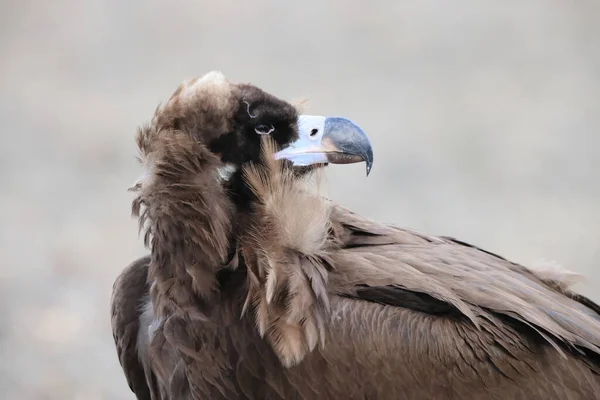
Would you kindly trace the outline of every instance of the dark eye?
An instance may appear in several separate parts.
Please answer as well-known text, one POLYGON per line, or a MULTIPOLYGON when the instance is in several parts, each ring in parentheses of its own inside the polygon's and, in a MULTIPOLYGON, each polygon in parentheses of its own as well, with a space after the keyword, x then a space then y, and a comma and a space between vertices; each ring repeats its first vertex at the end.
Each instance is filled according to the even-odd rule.
POLYGON ((255 132, 260 135, 267 135, 274 131, 274 129, 273 125, 259 125, 255 126, 255 132))

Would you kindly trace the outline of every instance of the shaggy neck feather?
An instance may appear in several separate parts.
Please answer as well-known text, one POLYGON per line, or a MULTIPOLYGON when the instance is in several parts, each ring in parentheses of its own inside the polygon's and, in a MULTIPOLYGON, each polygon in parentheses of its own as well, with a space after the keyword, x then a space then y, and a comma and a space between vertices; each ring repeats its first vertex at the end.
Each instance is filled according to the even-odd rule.
POLYGON ((148 277, 153 284, 151 290, 152 298, 158 313, 175 312, 194 314, 209 312, 208 307, 201 307, 217 294, 216 272, 227 259, 234 207, 216 172, 222 165, 218 158, 188 135, 174 134, 165 139, 166 144, 153 167, 153 179, 134 202, 134 214, 139 215, 140 221, 146 228, 146 238, 150 245, 152 258, 148 277), (141 205, 145 206, 143 213, 139 213, 141 205))

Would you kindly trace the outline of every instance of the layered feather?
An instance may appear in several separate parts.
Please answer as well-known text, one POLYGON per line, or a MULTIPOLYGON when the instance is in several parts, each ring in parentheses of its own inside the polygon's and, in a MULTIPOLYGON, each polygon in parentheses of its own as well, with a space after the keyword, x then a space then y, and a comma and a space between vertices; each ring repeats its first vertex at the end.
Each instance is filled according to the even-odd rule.
POLYGON ((481 326, 481 321, 490 320, 499 316, 507 317, 531 329, 561 353, 566 349, 584 349, 600 355, 600 315, 588 306, 564 294, 572 274, 554 269, 530 269, 478 248, 450 238, 426 236, 398 228, 380 226, 379 231, 371 228, 375 223, 350 213, 339 207, 335 207, 332 212, 337 230, 346 241, 352 243, 351 248, 341 249, 332 254, 332 261, 336 268, 336 273, 330 277, 331 283, 339 295, 354 295, 365 298, 357 293, 364 286, 377 288, 387 296, 387 303, 393 303, 394 288, 398 288, 395 295, 398 299, 403 296, 402 290, 425 294, 452 306, 477 326, 481 326))

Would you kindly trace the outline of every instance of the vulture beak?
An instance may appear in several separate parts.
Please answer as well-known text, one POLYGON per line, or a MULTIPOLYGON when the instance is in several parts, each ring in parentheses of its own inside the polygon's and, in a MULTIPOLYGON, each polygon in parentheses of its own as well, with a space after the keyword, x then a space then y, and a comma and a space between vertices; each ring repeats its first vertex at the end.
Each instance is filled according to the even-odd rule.
POLYGON ((307 166, 315 164, 325 164, 329 163, 340 164, 346 164, 364 161, 366 165, 366 172, 368 177, 373 163, 373 150, 369 139, 363 130, 351 121, 345 118, 304 115, 300 115, 298 119, 298 139, 285 148, 274 155, 276 159, 286 159, 290 161, 296 166, 307 166))

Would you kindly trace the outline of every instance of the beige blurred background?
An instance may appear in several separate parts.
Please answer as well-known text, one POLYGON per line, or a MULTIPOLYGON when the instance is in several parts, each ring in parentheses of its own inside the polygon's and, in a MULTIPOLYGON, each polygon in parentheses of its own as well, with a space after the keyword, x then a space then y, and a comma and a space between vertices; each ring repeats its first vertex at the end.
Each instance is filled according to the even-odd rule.
POLYGON ((371 177, 364 179, 364 165, 330 167, 326 192, 339 202, 373 218, 438 234, 452 235, 526 264, 549 259, 588 276, 580 290, 600 301, 600 109, 600 3, 593 1, 316 1, 78 1, 1 1, 0 6, 0 289, 0 399, 133 399, 118 363, 109 324, 109 299, 113 280, 127 263, 145 253, 129 213, 131 195, 126 190, 139 173, 133 139, 137 126, 150 118, 157 103, 166 99, 181 81, 218 68, 234 81, 249 81, 282 98, 309 97, 311 113, 344 115, 359 123, 371 136, 376 154, 371 177))

